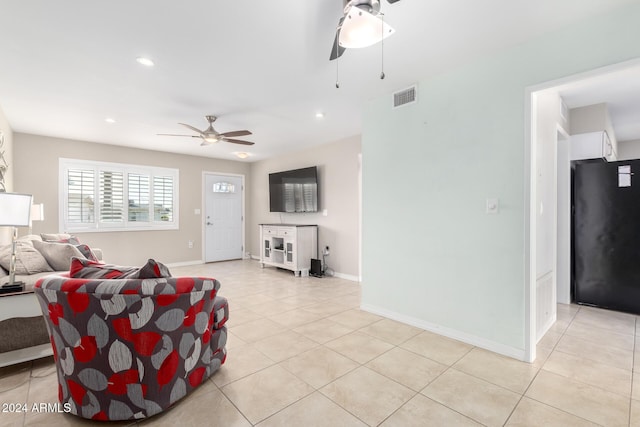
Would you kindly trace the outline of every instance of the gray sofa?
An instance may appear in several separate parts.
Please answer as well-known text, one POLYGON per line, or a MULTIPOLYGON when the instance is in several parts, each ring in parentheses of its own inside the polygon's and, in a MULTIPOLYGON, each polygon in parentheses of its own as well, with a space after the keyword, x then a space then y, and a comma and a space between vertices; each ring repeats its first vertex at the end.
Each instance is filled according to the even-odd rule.
MULTIPOLYGON (((98 260, 102 260, 102 250, 94 248, 88 248, 81 246, 73 236, 62 234, 45 234, 41 235, 28 235, 19 238, 17 243, 16 272, 15 281, 25 282, 25 290, 32 290, 38 279, 53 274, 68 273, 71 257, 86 257, 85 254, 98 260)), ((9 316, 0 313, 0 356, 9 352, 50 343, 43 317, 39 315, 9 316)), ((0 246, 0 286, 9 282, 10 245, 0 246)), ((12 304, 13 295, 0 295, 2 304, 12 304)), ((32 298, 36 304, 35 295, 27 295, 22 298, 32 298)))
MULTIPOLYGON (((69 243, 68 240, 75 238, 67 234, 45 234, 41 235, 27 235, 19 238, 17 242, 17 254, 16 261, 17 265, 15 281, 24 282, 26 290, 31 290, 39 278, 52 274, 68 272, 71 257, 88 257, 77 247, 86 245, 81 245, 74 242, 69 243), (47 240, 43 240, 42 236, 51 238, 47 240)), ((10 245, 0 246, 0 286, 9 282, 9 267, 10 245)), ((101 249, 90 247, 91 254, 98 260, 103 260, 101 249)))

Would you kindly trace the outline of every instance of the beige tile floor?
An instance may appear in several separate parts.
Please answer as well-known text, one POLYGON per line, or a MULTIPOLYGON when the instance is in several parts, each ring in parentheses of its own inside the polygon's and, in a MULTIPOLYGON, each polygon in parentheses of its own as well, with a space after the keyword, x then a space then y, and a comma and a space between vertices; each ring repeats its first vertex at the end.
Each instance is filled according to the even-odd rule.
MULTIPOLYGON (((216 276, 223 284, 220 293, 230 300, 228 355, 226 364, 193 393, 166 412, 138 424, 165 426, 388 426, 640 426, 640 374, 640 350, 635 342, 640 336, 636 316, 574 305, 558 305, 557 322, 539 343, 536 363, 527 364, 359 310, 360 284, 334 278, 296 278, 289 272, 271 268, 261 269, 257 261, 236 261, 172 269, 174 275, 216 276)), ((57 402, 57 387, 54 363, 49 358, 0 369, 0 404, 57 402)), ((69 415, 28 411, 24 413, 0 413, 0 426, 69 426, 95 424, 69 415)))

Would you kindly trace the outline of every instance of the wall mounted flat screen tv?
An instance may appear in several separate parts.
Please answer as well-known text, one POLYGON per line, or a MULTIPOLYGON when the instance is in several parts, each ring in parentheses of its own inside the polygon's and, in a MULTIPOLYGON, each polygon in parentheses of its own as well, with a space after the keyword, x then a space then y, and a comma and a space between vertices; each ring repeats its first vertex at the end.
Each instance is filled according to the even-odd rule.
POLYGON ((269 186, 270 208, 271 212, 318 212, 318 191, 317 166, 274 173, 269 173, 269 186))

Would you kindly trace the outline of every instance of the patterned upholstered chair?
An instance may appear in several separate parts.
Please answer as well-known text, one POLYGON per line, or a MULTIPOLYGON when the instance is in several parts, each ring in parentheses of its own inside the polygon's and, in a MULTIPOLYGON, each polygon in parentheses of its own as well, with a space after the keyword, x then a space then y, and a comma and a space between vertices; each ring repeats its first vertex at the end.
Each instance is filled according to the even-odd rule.
POLYGON ((225 362, 226 328, 224 324, 228 317, 228 305, 226 299, 217 295, 220 284, 216 279, 195 277, 139 279, 78 279, 54 275, 39 280, 34 288, 44 315, 52 346, 58 375, 60 404, 70 412, 83 418, 99 420, 131 420, 149 417, 164 410, 196 388, 225 362))

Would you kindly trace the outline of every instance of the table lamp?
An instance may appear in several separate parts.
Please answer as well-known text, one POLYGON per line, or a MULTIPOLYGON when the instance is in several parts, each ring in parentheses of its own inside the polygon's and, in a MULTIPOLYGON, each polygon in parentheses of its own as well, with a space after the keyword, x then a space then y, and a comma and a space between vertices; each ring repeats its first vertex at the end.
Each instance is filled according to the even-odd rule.
POLYGON ((0 192, 0 226, 6 226, 13 227, 13 231, 11 247, 10 272, 9 282, 0 288, 0 292, 4 293, 9 292, 18 292, 24 289, 24 283, 15 281, 17 227, 25 226, 26 227, 30 225, 32 199, 32 195, 15 193, 0 192))

